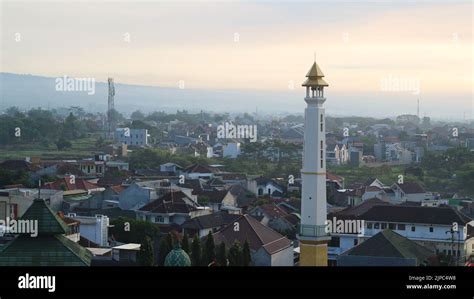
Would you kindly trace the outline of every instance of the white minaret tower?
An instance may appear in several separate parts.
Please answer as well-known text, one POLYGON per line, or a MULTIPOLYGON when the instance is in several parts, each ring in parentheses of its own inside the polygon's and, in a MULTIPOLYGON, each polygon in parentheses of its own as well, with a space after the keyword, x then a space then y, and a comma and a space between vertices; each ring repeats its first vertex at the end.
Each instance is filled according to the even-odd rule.
POLYGON ((330 239, 325 229, 326 225, 327 211, 326 185, 325 130, 325 110, 322 106, 326 100, 324 97, 324 87, 329 86, 323 79, 324 75, 315 61, 306 76, 307 80, 301 85, 306 87, 306 95, 305 100, 307 105, 305 112, 303 167, 301 171, 302 183, 301 214, 301 223, 299 231, 300 249, 300 266, 327 266, 327 244, 330 239))

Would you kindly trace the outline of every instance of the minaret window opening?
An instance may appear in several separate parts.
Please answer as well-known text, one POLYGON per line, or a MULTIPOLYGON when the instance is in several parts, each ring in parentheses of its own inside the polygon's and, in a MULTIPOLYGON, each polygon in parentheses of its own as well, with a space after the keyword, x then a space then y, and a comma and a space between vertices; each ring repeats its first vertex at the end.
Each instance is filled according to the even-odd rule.
POLYGON ((323 132, 323 114, 321 114, 320 119, 320 131, 323 132))

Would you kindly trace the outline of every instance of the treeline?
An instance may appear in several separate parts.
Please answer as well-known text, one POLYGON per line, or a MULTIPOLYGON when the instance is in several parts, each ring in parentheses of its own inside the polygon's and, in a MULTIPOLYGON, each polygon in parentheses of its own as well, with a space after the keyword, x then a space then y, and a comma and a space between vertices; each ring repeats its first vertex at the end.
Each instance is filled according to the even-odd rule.
POLYGON ((161 239, 159 249, 158 266, 164 266, 166 257, 171 250, 179 245, 190 257, 192 266, 251 266, 251 257, 249 243, 246 240, 243 245, 236 241, 227 250, 225 243, 215 244, 213 236, 211 232, 210 232, 202 241, 196 234, 190 244, 189 240, 190 240, 187 234, 185 233, 181 242, 173 238, 170 233, 161 239))
POLYGON ((54 111, 38 109, 32 109, 26 112, 21 112, 17 107, 9 107, 4 114, 0 115, 0 145, 36 144, 45 147, 55 143, 60 148, 64 148, 70 146, 70 140, 72 139, 85 137, 87 133, 92 133, 97 132, 101 129, 99 124, 92 117, 84 118, 80 118, 72 113, 72 112, 65 118, 54 111))
POLYGON ((458 193, 458 195, 470 196, 474 196, 474 152, 471 151, 464 147, 458 147, 449 149, 443 153, 427 152, 420 165, 423 171, 417 175, 431 191, 458 193))
POLYGON ((178 240, 170 233, 161 236, 157 225, 146 221, 121 217, 111 221, 112 226, 110 230, 111 235, 114 240, 126 243, 137 243, 142 245, 139 257, 139 263, 143 266, 164 266, 166 257, 172 250, 178 246, 188 254, 191 260, 192 266, 209 266, 210 264, 218 266, 251 266, 251 261, 250 248, 248 242, 241 244, 237 242, 227 249, 225 243, 215 244, 212 233, 210 233, 202 240, 196 235, 192 239, 185 233, 181 241, 178 240), (159 244, 155 255, 157 240, 159 244))

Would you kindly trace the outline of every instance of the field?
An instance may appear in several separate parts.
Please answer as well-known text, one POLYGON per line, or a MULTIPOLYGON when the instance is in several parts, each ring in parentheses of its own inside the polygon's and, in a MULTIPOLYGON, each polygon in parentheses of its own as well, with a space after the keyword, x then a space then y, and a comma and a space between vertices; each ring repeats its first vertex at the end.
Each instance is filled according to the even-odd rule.
POLYGON ((58 150, 56 146, 52 144, 47 147, 36 145, 17 145, 0 147, 0 160, 15 159, 25 159, 25 157, 32 157, 36 156, 45 159, 70 159, 91 158, 96 152, 95 146, 96 138, 92 137, 83 138, 75 140, 71 140, 72 147, 64 150, 58 150))

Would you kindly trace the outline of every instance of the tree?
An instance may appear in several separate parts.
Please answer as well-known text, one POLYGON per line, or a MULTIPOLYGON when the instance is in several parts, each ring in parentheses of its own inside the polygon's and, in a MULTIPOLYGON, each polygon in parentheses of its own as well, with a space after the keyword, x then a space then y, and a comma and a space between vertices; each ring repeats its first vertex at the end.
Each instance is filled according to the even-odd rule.
POLYGON ((242 265, 245 266, 249 266, 251 261, 251 257, 249 244, 247 240, 244 243, 242 251, 242 265))
POLYGON ((132 113, 130 118, 133 120, 141 120, 145 119, 145 115, 139 110, 137 110, 132 113))
POLYGON ((189 237, 187 233, 184 233, 184 234, 181 246, 182 250, 183 250, 188 254, 190 253, 189 242, 189 237))
POLYGON ((142 266, 153 266, 154 264, 154 253, 152 240, 149 236, 145 237, 145 241, 141 245, 139 256, 139 264, 142 266))
POLYGON ((196 234, 193 239, 191 251, 191 257, 192 265, 195 266, 200 266, 201 258, 201 248, 200 241, 197 235, 198 234, 196 234))
POLYGON ((72 146, 71 142, 62 137, 56 142, 57 149, 59 150, 63 150, 67 148, 71 148, 72 146))
POLYGON ((215 259, 215 245, 212 233, 209 230, 209 232, 206 239, 204 249, 203 247, 202 262, 205 267, 206 266, 213 262, 215 259))
POLYGON ((141 220, 134 219, 130 218, 120 217, 111 221, 112 228, 111 226, 110 232, 113 238, 118 241, 125 243, 136 243, 143 244, 146 237, 150 237, 152 240, 156 240, 159 235, 159 228, 156 224, 141 220))
POLYGON ((165 237, 161 237, 160 244, 159 243, 158 262, 159 266, 164 266, 165 259, 166 257, 172 249, 172 247, 170 243, 169 242, 169 238, 165 237))
POLYGON ((79 126, 78 121, 76 116, 71 112, 67 118, 66 118, 63 126, 63 130, 61 136, 66 139, 71 139, 80 137, 81 133, 79 129, 79 126))
POLYGON ((175 239, 173 235, 170 233, 168 233, 166 237, 167 244, 169 245, 170 249, 170 250, 174 248, 175 243, 175 239))
POLYGON ((101 135, 96 141, 95 146, 98 148, 103 147, 105 145, 105 141, 103 137, 101 135))
POLYGON ((221 266, 227 266, 227 261, 226 248, 225 243, 222 242, 218 247, 216 255, 216 259, 217 263, 221 266))
POLYGON ((228 252, 228 258, 230 267, 231 266, 241 266, 243 265, 242 260, 242 250, 239 241, 236 240, 230 248, 228 252))

